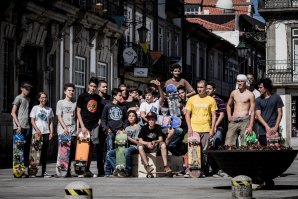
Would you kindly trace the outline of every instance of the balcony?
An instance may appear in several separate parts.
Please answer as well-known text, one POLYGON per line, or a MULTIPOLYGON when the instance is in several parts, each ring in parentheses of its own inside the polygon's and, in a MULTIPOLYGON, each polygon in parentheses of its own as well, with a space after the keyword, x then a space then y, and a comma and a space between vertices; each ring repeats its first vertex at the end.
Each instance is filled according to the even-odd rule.
POLYGON ((284 20, 291 19, 295 19, 297 18, 298 6, 298 0, 263 0, 259 1, 259 12, 265 19, 266 20, 271 18, 280 19, 286 19, 284 20))
POLYGON ((274 61, 268 61, 267 66, 267 72, 266 77, 270 78, 275 86, 293 86, 297 87, 298 85, 298 64, 296 64, 295 70, 293 67, 294 64, 292 62, 274 61))
POLYGON ((265 0, 265 8, 287 8, 298 7, 298 0, 265 0))

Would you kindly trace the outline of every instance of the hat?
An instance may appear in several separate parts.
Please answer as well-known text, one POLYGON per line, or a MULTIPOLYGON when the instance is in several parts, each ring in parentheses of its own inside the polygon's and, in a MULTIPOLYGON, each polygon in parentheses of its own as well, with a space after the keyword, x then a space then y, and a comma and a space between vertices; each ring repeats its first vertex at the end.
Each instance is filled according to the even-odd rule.
POLYGON ((247 81, 247 76, 243 74, 238 74, 237 76, 237 80, 243 81, 247 81))
POLYGON ((157 116, 156 113, 152 112, 149 112, 146 116, 147 119, 150 118, 154 117, 155 119, 156 120, 157 120, 157 116))
POLYGON ((26 81, 24 82, 22 82, 21 87, 24 88, 29 88, 33 87, 32 84, 26 81))

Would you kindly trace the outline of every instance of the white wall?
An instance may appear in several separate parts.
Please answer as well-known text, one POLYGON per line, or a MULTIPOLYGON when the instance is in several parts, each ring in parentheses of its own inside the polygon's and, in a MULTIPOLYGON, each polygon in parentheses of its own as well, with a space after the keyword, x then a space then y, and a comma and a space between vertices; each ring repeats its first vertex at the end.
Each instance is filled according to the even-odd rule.
POLYGON ((239 31, 237 30, 235 31, 215 31, 211 32, 223 38, 236 46, 239 44, 239 31))

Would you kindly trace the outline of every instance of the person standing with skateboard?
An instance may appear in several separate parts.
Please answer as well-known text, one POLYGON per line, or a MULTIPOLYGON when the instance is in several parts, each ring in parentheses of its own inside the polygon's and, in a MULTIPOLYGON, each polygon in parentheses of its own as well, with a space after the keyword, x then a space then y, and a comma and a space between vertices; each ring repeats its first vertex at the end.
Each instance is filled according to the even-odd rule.
POLYGON ((266 79, 262 79, 259 83, 259 90, 261 94, 261 96, 256 99, 256 117, 258 122, 257 123, 259 131, 258 130, 259 135, 258 139, 260 144, 264 146, 268 145, 267 144, 267 136, 269 137, 273 135, 278 134, 279 130, 279 126, 282 118, 282 109, 284 105, 280 96, 272 93, 273 86, 272 85, 272 81, 268 78, 264 78, 266 79))
POLYGON ((170 71, 172 76, 173 77, 166 81, 164 87, 167 87, 167 85, 172 84, 176 86, 177 89, 180 86, 184 86, 187 92, 187 97, 189 97, 195 95, 196 93, 192 86, 190 85, 188 81, 182 78, 181 77, 181 66, 178 64, 173 64, 171 67, 170 71))
POLYGON ((240 131, 240 144, 243 144, 244 140, 244 134, 247 133, 251 136, 255 117, 255 97, 253 93, 247 89, 246 85, 247 79, 246 75, 240 73, 237 77, 237 88, 231 93, 226 107, 227 111, 228 120, 229 120, 228 130, 226 135, 225 144, 229 146, 236 145, 238 135, 238 131, 240 131), (233 113, 231 112, 233 107, 233 113))
POLYGON ((30 113, 31 123, 33 127, 32 136, 39 137, 37 136, 42 137, 42 143, 43 141, 40 158, 41 159, 42 171, 41 176, 44 177, 52 177, 52 175, 51 175, 46 172, 47 152, 49 144, 49 141, 53 138, 54 134, 54 128, 53 121, 54 115, 52 109, 46 105, 48 98, 47 94, 44 92, 39 92, 37 96, 37 98, 39 102, 39 104, 34 106, 32 109, 30 113))
MULTIPOLYGON (((87 92, 80 95, 79 96, 77 102, 77 117, 81 130, 81 132, 85 135, 86 135, 88 131, 92 135, 89 152, 89 156, 86 169, 85 171, 85 175, 79 177, 97 177, 97 175, 92 173, 89 169, 90 169, 91 159, 94 147, 94 139, 92 142, 93 137, 98 137, 99 126, 101 122, 100 118, 101 114, 102 107, 101 104, 101 98, 97 93, 96 95, 96 91, 98 84, 98 79, 95 77, 91 77, 89 81, 88 87, 88 91, 87 92)), ((97 155, 97 162, 99 163, 98 167, 103 167, 103 152, 101 151, 96 151, 97 155)), ((97 168, 100 172, 101 168, 97 168)))
POLYGON ((29 120, 29 107, 30 99, 28 96, 33 86, 28 82, 22 82, 20 87, 21 93, 14 99, 12 108, 11 115, 13 119, 13 134, 22 134, 25 138, 26 141, 24 145, 24 164, 26 168, 25 171, 27 171, 29 154, 31 139, 32 136, 30 131, 29 120))
MULTIPOLYGON (((205 80, 197 81, 197 90, 198 94, 188 99, 185 109, 186 111, 185 117, 188 128, 188 136, 190 137, 193 133, 199 135, 200 139, 200 144, 203 151, 208 149, 209 139, 214 136, 214 131, 216 119, 216 112, 217 108, 216 101, 211 97, 207 95, 206 88, 207 84, 205 80)), ((201 172, 201 177, 205 177, 204 172, 208 171, 207 170, 207 155, 203 153, 201 172)))
MULTIPOLYGON (((112 91, 112 102, 106 104, 103 110, 101 119, 102 121, 101 126, 106 135, 106 142, 105 140, 107 153, 115 148, 114 146, 115 138, 116 135, 118 131, 122 130, 126 127, 127 123, 127 111, 125 106, 121 106, 120 104, 123 99, 122 96, 122 92, 119 88, 114 88, 112 91)), ((105 168, 105 176, 109 174, 111 169, 111 165, 107 162, 106 161, 105 168)))
POLYGON ((150 173, 154 170, 153 166, 148 164, 148 161, 146 153, 152 153, 161 150, 161 154, 164 166, 164 172, 166 173, 170 173, 172 172, 171 168, 167 165, 167 150, 165 142, 163 140, 163 135, 162 130, 160 126, 156 124, 157 116, 155 112, 149 112, 146 116, 148 123, 142 127, 139 133, 139 141, 138 148, 140 156, 144 164, 145 168, 148 173, 150 173))
POLYGON ((58 119, 57 132, 59 137, 63 136, 67 137, 71 139, 71 145, 69 161, 68 166, 68 171, 67 175, 71 177, 70 170, 71 160, 74 158, 76 142, 76 120, 75 122, 76 116, 76 102, 74 101, 74 97, 75 85, 71 83, 68 83, 64 85, 64 90, 65 98, 57 102, 56 113, 58 119))

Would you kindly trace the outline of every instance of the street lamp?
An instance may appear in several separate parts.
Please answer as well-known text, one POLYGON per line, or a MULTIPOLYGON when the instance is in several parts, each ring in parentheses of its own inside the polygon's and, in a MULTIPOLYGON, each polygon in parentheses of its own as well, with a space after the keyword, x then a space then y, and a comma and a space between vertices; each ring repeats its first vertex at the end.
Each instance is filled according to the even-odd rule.
POLYGON ((145 43, 146 42, 148 29, 143 25, 141 27, 137 29, 139 36, 139 42, 141 43, 145 43))
POLYGON ((239 56, 242 57, 246 58, 248 54, 249 49, 244 41, 240 41, 239 45, 237 47, 237 51, 239 56))

